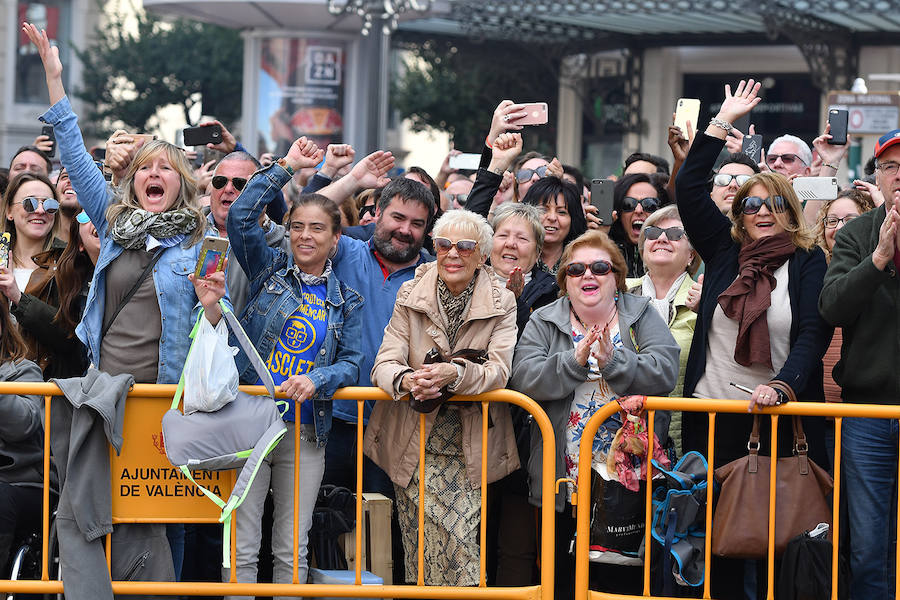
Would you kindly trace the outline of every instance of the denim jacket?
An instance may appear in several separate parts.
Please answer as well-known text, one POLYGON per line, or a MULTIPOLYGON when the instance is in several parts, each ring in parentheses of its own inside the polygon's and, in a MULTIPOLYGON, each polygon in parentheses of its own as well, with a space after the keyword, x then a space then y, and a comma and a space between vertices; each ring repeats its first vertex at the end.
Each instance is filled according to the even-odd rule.
MULTIPOLYGON (((291 177, 280 165, 273 164, 254 175, 229 210, 227 224, 228 235, 234 255, 250 280, 248 303, 240 321, 263 360, 270 355, 281 334, 284 324, 302 302, 300 282, 294 272, 293 256, 280 248, 272 248, 267 244, 265 234, 257 221, 268 203, 291 177)), ((356 383, 362 358, 361 341, 364 302, 362 296, 344 284, 332 273, 326 280, 327 335, 316 358, 313 369, 306 373, 317 389, 312 398, 317 446, 322 447, 326 444, 332 421, 332 396, 338 388, 356 383)), ((245 353, 240 352, 235 359, 241 381, 256 382, 257 376, 245 353)))
MULTIPOLYGON (((75 332, 87 348, 89 360, 96 366, 100 364, 101 335, 105 310, 106 270, 124 249, 111 238, 106 217, 107 208, 114 198, 114 190, 107 182, 86 149, 68 98, 64 97, 40 117, 43 122, 53 125, 60 152, 61 163, 66 168, 81 205, 96 228, 101 241, 100 251, 82 320, 75 332)), ((201 244, 185 247, 186 241, 181 245, 163 249, 164 253, 154 267, 152 274, 160 309, 162 328, 159 345, 158 377, 156 383, 171 384, 178 382, 191 342, 189 335, 199 313, 200 306, 193 285, 187 276, 194 272, 201 244)))

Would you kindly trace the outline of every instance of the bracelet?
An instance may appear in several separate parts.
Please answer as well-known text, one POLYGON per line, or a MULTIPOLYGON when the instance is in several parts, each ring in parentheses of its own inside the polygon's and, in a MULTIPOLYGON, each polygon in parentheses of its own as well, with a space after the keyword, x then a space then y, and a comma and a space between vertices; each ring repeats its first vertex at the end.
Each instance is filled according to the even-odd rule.
POLYGON ((490 140, 490 135, 488 134, 485 139, 485 143, 487 147, 492 148, 492 144, 490 140))
POLYGON ((726 134, 731 132, 734 126, 730 123, 721 119, 715 117, 710 120, 710 126, 715 126, 725 130, 726 134))
POLYGON ((292 176, 294 175, 294 171, 293 168, 288 165, 285 159, 285 158, 282 157, 276 161, 278 165, 282 167, 284 169, 292 176))
POLYGON ((839 170, 839 166, 828 163, 823 163, 823 166, 826 167, 833 169, 836 171, 839 170))

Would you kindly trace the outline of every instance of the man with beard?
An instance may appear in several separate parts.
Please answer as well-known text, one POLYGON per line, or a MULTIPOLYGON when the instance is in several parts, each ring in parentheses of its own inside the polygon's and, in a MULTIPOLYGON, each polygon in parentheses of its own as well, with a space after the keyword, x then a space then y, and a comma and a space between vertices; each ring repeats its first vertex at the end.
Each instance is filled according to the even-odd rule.
MULTIPOLYGON (((429 188, 413 179, 399 177, 389 181, 384 177, 395 161, 389 152, 378 151, 368 156, 354 166, 349 174, 322 190, 322 194, 338 202, 361 189, 385 186, 376 205, 374 234, 366 241, 342 235, 331 266, 339 279, 364 297, 366 317, 362 334, 363 361, 360 365, 357 386, 371 386, 370 373, 386 327, 392 314, 398 290, 403 283, 413 278, 417 266, 434 258, 421 248, 436 210, 435 198, 429 188)), ((334 400, 333 421, 326 452, 326 469, 323 482, 355 488, 357 402, 353 400, 334 400)), ((365 457, 364 476, 364 489, 393 496, 393 487, 385 474, 365 457)), ((367 422, 373 403, 366 402, 363 422, 367 422)))

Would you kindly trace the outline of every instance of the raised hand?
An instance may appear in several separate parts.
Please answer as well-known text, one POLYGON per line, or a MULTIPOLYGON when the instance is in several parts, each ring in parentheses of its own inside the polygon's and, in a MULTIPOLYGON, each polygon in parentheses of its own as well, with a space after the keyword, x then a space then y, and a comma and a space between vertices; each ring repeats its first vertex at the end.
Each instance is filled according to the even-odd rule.
POLYGON ((36 47, 41 58, 43 65, 51 104, 55 104, 65 96, 62 78, 63 67, 59 57, 58 47, 51 45, 45 29, 40 30, 32 23, 23 23, 22 30, 36 47))
POLYGON ((757 95, 762 83, 756 82, 752 78, 746 81, 741 79, 732 95, 730 83, 725 85, 725 96, 720 108, 717 118, 732 123, 743 116, 749 113, 762 99, 757 95))
POLYGON ((872 199, 873 203, 877 207, 881 206, 885 202, 883 194, 878 186, 864 180, 857 179, 853 181, 854 187, 859 190, 868 193, 872 199))
POLYGON ((501 133, 495 140, 492 147, 492 158, 488 170, 495 173, 500 174, 506 171, 516 158, 522 152, 523 143, 521 134, 517 133, 501 133))
POLYGON ((311 139, 307 139, 305 136, 295 140, 284 159, 287 164, 296 172, 300 171, 301 169, 314 167, 320 163, 324 154, 324 150, 320 149, 311 139))
POLYGON ((326 150, 325 157, 325 162, 320 172, 324 175, 333 179, 338 173, 342 169, 353 162, 355 155, 355 151, 350 144, 329 144, 326 150))
POLYGON ((112 171, 114 182, 119 182, 123 179, 126 172, 139 148, 144 144, 144 138, 135 138, 123 130, 116 130, 107 141, 105 146, 106 150, 106 154, 104 162, 108 168, 112 171))
POLYGON ((830 134, 831 126, 828 122, 822 134, 813 140, 813 145, 818 155, 822 160, 822 166, 826 168, 830 166, 835 170, 839 165, 849 151, 850 144, 836 145, 829 144, 828 141, 833 138, 830 134))
POLYGON ((512 292, 517 300, 520 297, 524 289, 525 282, 524 279, 524 274, 521 268, 517 266, 510 272, 509 277, 506 283, 506 288, 512 292))
POLYGON ((43 135, 39 135, 34 139, 33 145, 40 150, 45 153, 49 153, 53 151, 53 142, 49 136, 43 135))
POLYGON ((363 189, 383 187, 389 183, 390 179, 386 176, 387 172, 394 167, 395 160, 391 152, 387 151, 376 151, 367 156, 355 165, 348 176, 353 178, 359 188, 363 189))
POLYGON ((217 144, 208 143, 205 147, 228 154, 235 150, 237 143, 236 139, 232 133, 218 120, 213 120, 211 121, 200 124, 200 127, 204 127, 217 125, 221 128, 222 136, 221 134, 222 141, 217 144))
POLYGON ((689 129, 686 138, 680 127, 673 125, 668 126, 668 135, 667 142, 672 154, 675 163, 683 163, 689 151, 693 138, 693 129, 692 125, 688 120, 687 125, 689 129))
POLYGON ((493 144, 495 139, 502 133, 509 131, 517 131, 523 129, 522 125, 511 124, 510 121, 526 116, 526 112, 522 110, 524 105, 515 103, 510 100, 502 100, 493 113, 491 125, 487 140, 488 143, 493 144))
POLYGON ((211 324, 216 325, 221 317, 221 312, 218 302, 224 297, 226 289, 225 280, 225 271, 218 271, 204 278, 195 278, 193 273, 189 274, 188 278, 193 285, 198 299, 204 309, 204 314, 211 324))

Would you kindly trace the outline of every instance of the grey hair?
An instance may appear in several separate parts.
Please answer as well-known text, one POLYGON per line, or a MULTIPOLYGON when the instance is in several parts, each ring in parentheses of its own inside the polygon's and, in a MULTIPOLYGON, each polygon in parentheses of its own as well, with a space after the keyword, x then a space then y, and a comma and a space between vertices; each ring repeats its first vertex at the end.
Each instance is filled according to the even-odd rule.
POLYGON ((252 155, 245 151, 233 151, 222 158, 216 168, 223 163, 229 161, 244 161, 252 163, 257 171, 262 168, 261 163, 252 155))
POLYGON ((445 213, 435 222, 432 232, 432 236, 442 236, 451 229, 455 229, 477 241, 479 250, 483 261, 489 257, 492 249, 492 243, 493 231, 485 218, 478 214, 467 210, 452 210, 445 213))
POLYGON ((805 141, 798 137, 790 134, 785 134, 775 139, 769 146, 770 149, 780 142, 787 142, 795 145, 798 150, 798 155, 805 164, 808 167, 812 165, 812 153, 810 147, 805 141))
MULTIPOLYGON (((639 254, 643 254, 646 237, 645 232, 647 227, 654 226, 663 220, 674 219, 682 222, 682 228, 684 228, 677 205, 668 205, 651 213, 644 222, 641 229, 638 244, 638 248, 639 254)), ((688 266, 686 270, 693 276, 699 268, 701 261, 698 255, 694 249, 686 232, 683 238, 689 246, 690 251, 694 253, 694 258, 688 266)))
POLYGON ((540 257, 543 248, 545 232, 541 220, 544 210, 540 207, 535 205, 510 202, 503 202, 494 212, 494 216, 490 223, 495 232, 505 221, 511 218, 519 218, 525 221, 529 225, 533 232, 537 248, 537 256, 540 257))

